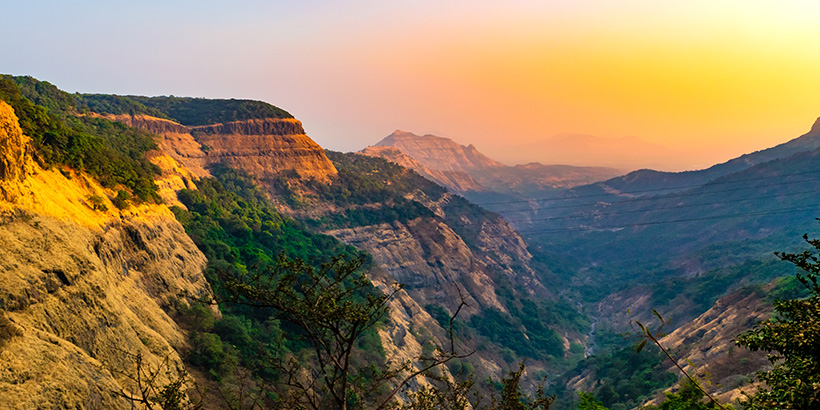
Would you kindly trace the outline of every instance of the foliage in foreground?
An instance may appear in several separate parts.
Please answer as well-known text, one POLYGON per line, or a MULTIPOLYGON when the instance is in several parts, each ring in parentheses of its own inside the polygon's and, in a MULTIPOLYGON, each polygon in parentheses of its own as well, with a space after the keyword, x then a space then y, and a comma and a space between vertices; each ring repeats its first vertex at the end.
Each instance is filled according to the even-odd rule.
POLYGON ((776 317, 756 325, 753 329, 740 335, 737 340, 737 344, 755 351, 761 350, 769 352, 769 359, 773 365, 772 370, 758 373, 758 379, 766 384, 764 388, 748 398, 743 404, 749 409, 813 409, 820 408, 820 289, 818 285, 818 275, 820 275, 820 261, 817 254, 820 249, 820 239, 810 239, 804 234, 804 240, 814 249, 795 254, 785 253, 776 254, 782 259, 793 263, 805 272, 797 275, 801 283, 808 288, 810 294, 807 298, 779 301, 774 302, 776 317))

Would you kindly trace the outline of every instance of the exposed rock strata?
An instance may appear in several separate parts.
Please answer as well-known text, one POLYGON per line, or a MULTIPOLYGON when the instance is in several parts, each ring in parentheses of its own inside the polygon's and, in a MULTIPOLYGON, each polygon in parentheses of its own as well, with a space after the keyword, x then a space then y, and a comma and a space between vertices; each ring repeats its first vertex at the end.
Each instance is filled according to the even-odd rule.
POLYGON ((293 119, 259 119, 201 126, 189 127, 163 119, 142 115, 135 116, 125 115, 109 115, 105 117, 144 129, 162 136, 161 146, 162 150, 196 175, 201 177, 209 175, 206 169, 212 164, 221 163, 254 174, 262 180, 274 178, 283 171, 294 170, 304 178, 312 178, 327 182, 337 171, 333 165, 325 155, 323 149, 305 134, 300 121, 293 119))

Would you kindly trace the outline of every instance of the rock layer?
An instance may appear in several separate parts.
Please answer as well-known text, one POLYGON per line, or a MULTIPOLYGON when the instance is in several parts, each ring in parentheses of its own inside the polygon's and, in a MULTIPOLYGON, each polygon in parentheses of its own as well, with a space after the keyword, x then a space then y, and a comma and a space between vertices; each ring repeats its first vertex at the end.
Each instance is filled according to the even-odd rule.
POLYGON ((300 121, 293 119, 258 119, 202 126, 188 127, 168 120, 142 115, 109 115, 105 117, 144 129, 162 136, 160 144, 162 150, 197 176, 208 176, 207 167, 213 164, 220 163, 251 173, 262 180, 274 178, 280 173, 287 170, 294 170, 302 177, 328 182, 337 172, 322 148, 306 135, 300 121))

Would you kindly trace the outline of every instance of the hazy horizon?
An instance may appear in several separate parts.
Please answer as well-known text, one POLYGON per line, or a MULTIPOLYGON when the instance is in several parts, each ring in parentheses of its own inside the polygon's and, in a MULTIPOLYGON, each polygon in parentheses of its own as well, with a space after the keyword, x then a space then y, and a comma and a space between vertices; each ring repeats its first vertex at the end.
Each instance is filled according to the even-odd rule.
POLYGON ((473 145, 507 163, 515 158, 504 150, 563 134, 587 134, 609 139, 631 136, 669 149, 679 163, 666 166, 672 170, 700 168, 790 140, 806 132, 820 112, 815 96, 820 92, 820 55, 810 52, 820 37, 813 20, 820 10, 820 4, 806 1, 760 2, 655 2, 636 0, 615 3, 601 0, 536 2, 520 0, 501 4, 487 1, 423 2, 273 2, 147 2, 124 4, 96 1, 70 2, 13 2, 4 8, 10 18, 0 29, 4 58, 3 73, 34 76, 72 92, 258 99, 277 105, 302 120, 309 136, 328 149, 354 152, 399 129, 442 136, 473 145))

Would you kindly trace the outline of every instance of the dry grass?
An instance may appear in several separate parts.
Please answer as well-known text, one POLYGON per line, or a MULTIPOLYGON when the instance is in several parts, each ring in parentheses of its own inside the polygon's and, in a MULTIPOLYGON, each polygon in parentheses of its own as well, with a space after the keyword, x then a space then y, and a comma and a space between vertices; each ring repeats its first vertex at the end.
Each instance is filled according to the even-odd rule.
POLYGON ((22 331, 18 329, 16 325, 12 322, 4 315, 0 315, 0 349, 9 341, 15 337, 22 336, 22 331))

